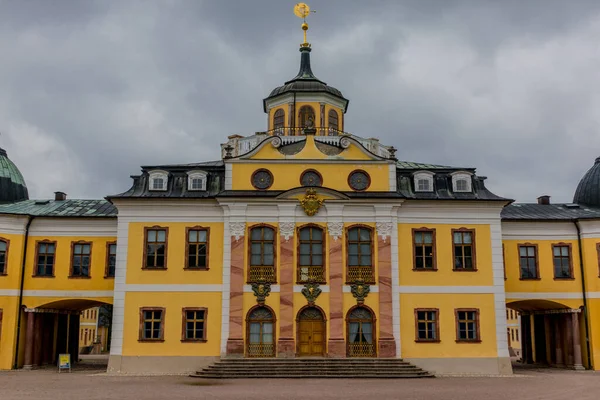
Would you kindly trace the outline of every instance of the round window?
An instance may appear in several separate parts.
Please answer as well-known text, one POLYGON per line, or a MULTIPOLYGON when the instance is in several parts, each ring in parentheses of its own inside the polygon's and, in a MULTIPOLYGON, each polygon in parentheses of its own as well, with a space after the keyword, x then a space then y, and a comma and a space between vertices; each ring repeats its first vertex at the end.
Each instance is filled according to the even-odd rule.
POLYGON ((353 190, 360 191, 366 190, 370 185, 370 178, 368 174, 364 171, 360 170, 356 170, 349 175, 348 182, 349 185, 353 190))
POLYGON ((272 173, 268 170, 264 169, 259 169, 253 173, 251 180, 252 185, 257 189, 261 190, 265 190, 269 188, 273 183, 273 177, 272 173))
POLYGON ((314 170, 307 170, 302 173, 300 180, 301 185, 304 186, 322 186, 322 178, 320 174, 316 171, 314 170))

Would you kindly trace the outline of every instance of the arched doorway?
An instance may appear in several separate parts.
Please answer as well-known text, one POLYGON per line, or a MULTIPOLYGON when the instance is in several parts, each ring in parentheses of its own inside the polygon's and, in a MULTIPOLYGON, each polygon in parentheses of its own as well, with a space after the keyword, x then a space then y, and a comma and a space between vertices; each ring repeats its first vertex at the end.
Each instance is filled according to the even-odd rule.
POLYGON ((273 311, 269 308, 265 306, 257 306, 249 311, 247 319, 247 342, 246 357, 275 357, 275 338, 274 334, 275 326, 275 317, 273 311))
POLYGON ((322 356, 325 354, 325 320, 323 312, 316 307, 305 307, 298 313, 297 322, 297 339, 298 355, 299 357, 322 356))
MULTIPOLYGON (((511 321, 511 311, 516 311, 518 323, 517 328, 519 333, 516 337, 519 341, 521 363, 526 364, 548 365, 555 367, 566 367, 570 369, 583 369, 583 365, 588 363, 583 361, 583 353, 581 335, 585 328, 581 308, 572 308, 566 305, 552 300, 542 299, 528 299, 509 302, 507 306, 507 323, 511 321)), ((513 341, 511 336, 511 345, 515 346, 518 342, 513 341)))
POLYGON ((348 311, 347 317, 347 357, 375 357, 376 353, 375 320, 374 315, 370 309, 365 306, 357 306, 348 311))

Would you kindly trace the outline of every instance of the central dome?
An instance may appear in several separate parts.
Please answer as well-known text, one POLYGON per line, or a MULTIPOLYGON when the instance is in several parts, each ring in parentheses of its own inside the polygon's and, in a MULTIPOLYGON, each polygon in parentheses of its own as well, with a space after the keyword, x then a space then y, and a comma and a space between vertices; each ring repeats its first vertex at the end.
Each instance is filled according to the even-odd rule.
POLYGON ((26 184, 22 175, 14 163, 8 158, 7 153, 4 149, 0 148, 0 203, 10 203, 29 199, 26 184))
POLYGON ((266 103, 268 100, 283 94, 290 93, 314 93, 323 92, 334 96, 344 101, 347 107, 348 100, 344 98, 340 90, 328 85, 316 77, 312 71, 311 67, 310 56, 311 48, 307 46, 300 47, 301 57, 300 70, 294 78, 288 81, 283 85, 272 90, 268 97, 264 99, 265 109, 266 112, 266 103))
POLYGON ((600 207, 600 156, 595 161, 594 165, 589 169, 580 181, 575 192, 573 202, 575 203, 600 207))

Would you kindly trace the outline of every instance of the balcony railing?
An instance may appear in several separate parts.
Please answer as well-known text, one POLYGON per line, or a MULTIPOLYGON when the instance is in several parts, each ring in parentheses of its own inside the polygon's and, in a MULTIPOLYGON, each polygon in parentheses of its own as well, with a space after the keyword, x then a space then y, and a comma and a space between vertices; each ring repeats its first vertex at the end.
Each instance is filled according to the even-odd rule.
POLYGON ((365 283, 371 283, 369 284, 375 283, 374 275, 372 266, 348 266, 347 277, 347 281, 350 282, 362 281, 365 283))
POLYGON ((348 343, 348 357, 375 357, 375 347, 373 343, 368 343, 365 342, 361 343, 348 343))
POLYGON ((324 268, 321 266, 302 266, 297 268, 297 280, 299 283, 316 282, 325 282, 324 272, 324 268))
POLYGON ((249 271, 248 282, 267 282, 272 283, 276 282, 275 269, 273 266, 250 266, 249 271))
POLYGON ((273 357, 275 354, 275 347, 273 343, 249 343, 247 346, 247 357, 257 358, 260 357, 273 357))

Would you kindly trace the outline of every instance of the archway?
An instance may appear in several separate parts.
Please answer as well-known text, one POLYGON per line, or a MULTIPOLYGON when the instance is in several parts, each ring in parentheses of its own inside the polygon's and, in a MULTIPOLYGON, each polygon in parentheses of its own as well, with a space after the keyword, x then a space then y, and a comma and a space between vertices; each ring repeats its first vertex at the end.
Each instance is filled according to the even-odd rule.
POLYGON ((519 339, 521 358, 521 363, 528 364, 544 365, 562 368, 583 369, 582 361, 581 332, 581 311, 578 307, 574 309, 564 304, 555 301, 542 299, 531 299, 514 301, 507 303, 508 315, 512 315, 510 310, 518 312, 519 339))
POLYGON ((323 312, 317 306, 306 306, 299 311, 297 318, 297 352, 299 357, 321 356, 325 356, 325 340, 326 336, 325 317, 323 312))
POLYGON ((349 310, 346 318, 347 332, 347 357, 376 357, 376 351, 375 318, 373 312, 368 307, 364 306, 356 306, 349 310))
MULTIPOLYGON (((37 368, 47 365, 56 365, 59 354, 69 354, 71 364, 75 366, 81 359, 80 353, 100 353, 101 343, 106 346, 104 350, 108 351, 112 318, 112 305, 104 301, 93 299, 77 298, 75 299, 64 299, 53 301, 34 307, 30 305, 24 305, 22 311, 21 336, 23 340, 16 345, 20 348, 17 365, 27 369, 37 368), (82 346, 82 339, 86 339, 87 347, 82 346)), ((95 357, 93 364, 99 366, 107 365, 108 357, 95 357)))
POLYGON ((271 308, 264 306, 256 306, 249 311, 246 322, 247 327, 246 354, 247 357, 275 357, 275 315, 271 308))

